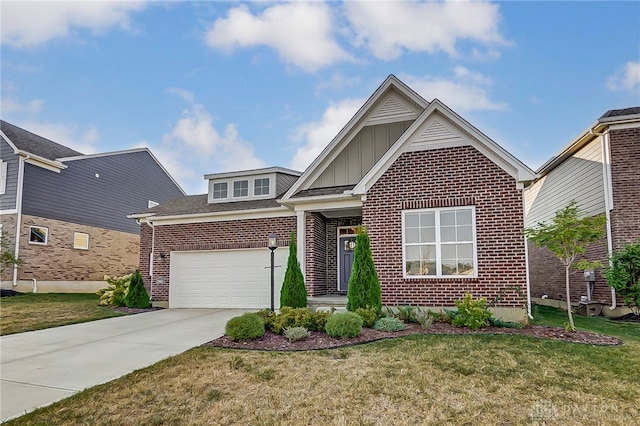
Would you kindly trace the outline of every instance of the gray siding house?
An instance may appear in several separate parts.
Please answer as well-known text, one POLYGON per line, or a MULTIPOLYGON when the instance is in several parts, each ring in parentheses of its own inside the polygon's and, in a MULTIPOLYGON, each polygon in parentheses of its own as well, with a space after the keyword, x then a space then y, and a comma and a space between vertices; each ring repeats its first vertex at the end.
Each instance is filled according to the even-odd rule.
POLYGON ((42 292, 91 292, 102 286, 104 275, 121 275, 132 271, 139 266, 139 226, 126 217, 130 213, 183 196, 184 192, 147 148, 124 151, 85 155, 4 121, 0 121, 0 228, 5 244, 25 262, 21 267, 1 272, 2 288, 10 288, 20 291, 31 291, 35 285, 42 292))
MULTIPOLYGON (((611 253, 640 238, 640 106, 608 111, 561 151, 538 170, 536 181, 525 190, 525 227, 532 227, 541 222, 552 220, 556 211, 565 207, 570 201, 575 200, 584 216, 605 215, 607 219, 606 234, 602 241, 589 247, 586 257, 590 260, 599 260, 606 264, 611 253)), ((565 279, 563 265, 547 250, 528 244, 531 290, 533 298, 539 303, 564 305, 566 301, 564 286, 565 279)), ((573 274, 571 278, 571 302, 576 305, 582 297, 607 305, 601 312, 605 315, 621 315, 621 300, 607 284, 601 270, 595 270, 595 282, 588 286, 582 273, 573 274)))

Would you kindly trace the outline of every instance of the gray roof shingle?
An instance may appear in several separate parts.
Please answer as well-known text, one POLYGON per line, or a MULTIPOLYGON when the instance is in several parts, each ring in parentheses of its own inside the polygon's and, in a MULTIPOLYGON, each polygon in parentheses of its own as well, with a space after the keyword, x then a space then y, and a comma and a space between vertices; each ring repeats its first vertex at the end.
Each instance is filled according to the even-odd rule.
POLYGON ((640 114, 640 106, 635 106, 637 107, 632 107, 621 109, 610 110, 608 111, 599 118, 602 118, 615 117, 622 116, 638 114, 640 114))
POLYGON ((205 213, 229 212, 281 207, 274 197, 270 199, 215 203, 208 203, 208 194, 198 195, 184 196, 137 213, 140 214, 152 213, 158 216, 168 216, 192 214, 205 213))
POLYGON ((65 146, 59 144, 9 123, 0 119, 0 128, 3 132, 18 149, 50 160, 55 160, 61 158, 79 156, 83 154, 65 146))

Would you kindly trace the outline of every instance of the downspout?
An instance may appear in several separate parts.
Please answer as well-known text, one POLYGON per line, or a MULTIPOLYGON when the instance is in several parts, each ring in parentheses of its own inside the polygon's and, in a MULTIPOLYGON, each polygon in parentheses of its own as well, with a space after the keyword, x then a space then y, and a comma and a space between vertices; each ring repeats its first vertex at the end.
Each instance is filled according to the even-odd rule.
MULTIPOLYGON (((525 252, 525 263, 526 279, 527 301, 527 311, 529 319, 534 319, 532 312, 531 295, 530 278, 528 246, 526 235, 523 235, 524 244, 525 252)), ((524 187, 522 190, 523 220, 524 221, 525 213, 526 209, 524 192, 524 187)))
MULTIPOLYGON (((611 182, 611 177, 610 162, 611 158, 609 132, 607 131, 601 134, 596 133, 591 130, 590 133, 602 136, 601 142, 601 146, 603 169, 603 185, 605 206, 607 245, 609 264, 611 267, 611 257, 613 253, 612 231, 610 210, 613 208, 613 198, 611 182)), ((617 306, 616 293, 615 289, 611 286, 611 293, 612 303, 609 309, 614 310, 617 306)))
MULTIPOLYGON (((22 204, 23 192, 24 170, 24 163, 29 158, 28 154, 26 157, 20 156, 17 187, 16 202, 16 223, 15 242, 14 255, 16 259, 19 257, 20 239, 22 219, 22 204)), ((12 284, 14 288, 18 285, 18 265, 14 264, 13 269, 13 275, 12 284)))

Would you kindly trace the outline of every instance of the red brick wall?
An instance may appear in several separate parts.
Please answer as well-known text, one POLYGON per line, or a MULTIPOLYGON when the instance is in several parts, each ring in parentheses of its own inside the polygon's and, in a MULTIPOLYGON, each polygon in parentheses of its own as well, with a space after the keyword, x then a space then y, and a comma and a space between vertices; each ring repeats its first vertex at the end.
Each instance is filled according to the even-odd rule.
POLYGON ((613 245, 614 251, 640 238, 640 129, 634 129, 614 130, 610 132, 611 158, 611 169, 614 207, 611 214, 613 245))
MULTIPOLYGON (((475 149, 469 146, 407 153, 402 154, 369 191, 363 206, 363 222, 369 229, 373 254, 382 290, 383 304, 396 305, 450 306, 457 300, 463 298, 465 292, 470 292, 476 297, 485 297, 490 300, 497 296, 507 286, 517 286, 526 295, 526 271, 523 229, 522 192, 516 188, 516 180, 475 149), (401 211, 404 209, 446 207, 473 205, 476 209, 478 278, 403 279, 401 211)), ((521 307, 525 301, 515 291, 507 291, 504 298, 497 306, 510 307, 521 307)))
MULTIPOLYGON (((169 294, 169 275, 170 255, 172 251, 212 250, 254 248, 266 247, 268 233, 275 232, 279 237, 278 246, 289 246, 289 234, 296 231, 296 216, 289 217, 270 218, 243 220, 155 226, 155 244, 154 277, 152 300, 157 301, 167 301, 169 294), (166 255, 163 260, 156 259, 160 253, 166 255)), ((152 228, 147 225, 142 225, 140 234, 141 242, 140 257, 141 273, 145 282, 145 286, 150 292, 151 284, 149 273, 149 254, 151 250, 152 228)))
POLYGON ((320 213, 308 213, 305 220, 306 242, 305 276, 307 292, 309 296, 314 296, 326 294, 327 258, 327 243, 325 219, 320 213))

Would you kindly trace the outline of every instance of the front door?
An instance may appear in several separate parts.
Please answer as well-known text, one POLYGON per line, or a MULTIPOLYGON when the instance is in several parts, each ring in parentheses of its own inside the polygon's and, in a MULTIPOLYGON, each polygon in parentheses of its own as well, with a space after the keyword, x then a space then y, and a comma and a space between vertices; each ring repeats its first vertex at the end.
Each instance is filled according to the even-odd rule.
POLYGON ((356 237, 354 236, 341 236, 339 239, 339 267, 338 290, 345 293, 348 289, 348 283, 351 275, 354 259, 354 252, 356 237))

